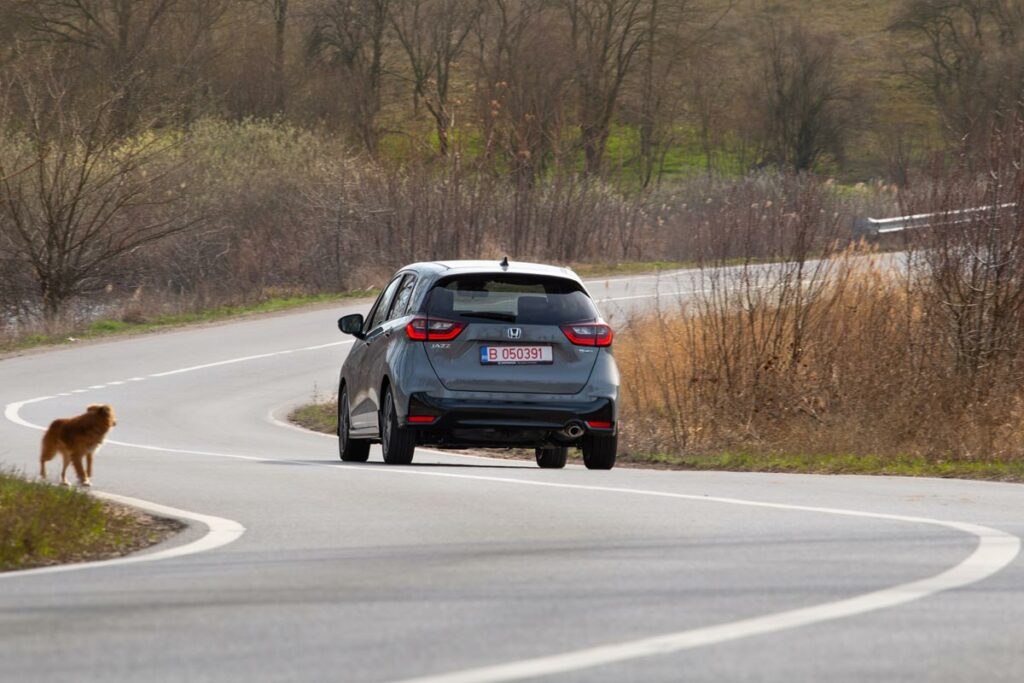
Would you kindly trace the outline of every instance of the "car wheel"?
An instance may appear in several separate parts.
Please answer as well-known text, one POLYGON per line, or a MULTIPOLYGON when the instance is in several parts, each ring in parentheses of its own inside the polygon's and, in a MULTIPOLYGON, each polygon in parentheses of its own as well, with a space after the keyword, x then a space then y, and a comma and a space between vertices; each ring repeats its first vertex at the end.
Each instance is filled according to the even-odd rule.
POLYGON ((415 445, 415 434, 409 430, 402 429, 398 423, 397 415, 392 394, 389 387, 384 394, 381 407, 380 420, 381 444, 384 461, 389 464, 408 464, 412 462, 415 445))
POLYGON ((563 468, 566 464, 568 453, 568 447, 547 447, 545 448, 536 448, 535 453, 536 461, 539 467, 544 468, 558 469, 563 468))
POLYGON ((581 446, 584 463, 587 469, 607 470, 612 469, 615 463, 617 454, 617 436, 611 436, 588 434, 583 439, 581 446))
POLYGON ((347 394, 347 389, 343 388, 338 403, 338 440, 339 456, 342 461, 351 462, 365 462, 369 458, 370 444, 369 440, 350 439, 349 434, 350 428, 349 405, 347 394))

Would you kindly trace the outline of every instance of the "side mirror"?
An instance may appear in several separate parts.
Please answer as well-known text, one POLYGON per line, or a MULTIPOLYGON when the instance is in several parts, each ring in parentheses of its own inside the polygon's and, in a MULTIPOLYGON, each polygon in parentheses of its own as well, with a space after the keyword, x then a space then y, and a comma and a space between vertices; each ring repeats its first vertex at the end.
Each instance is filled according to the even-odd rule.
POLYGON ((338 322, 338 326, 341 331, 346 334, 352 335, 358 338, 363 338, 362 330, 364 323, 364 318, 362 314, 350 314, 340 318, 338 322))

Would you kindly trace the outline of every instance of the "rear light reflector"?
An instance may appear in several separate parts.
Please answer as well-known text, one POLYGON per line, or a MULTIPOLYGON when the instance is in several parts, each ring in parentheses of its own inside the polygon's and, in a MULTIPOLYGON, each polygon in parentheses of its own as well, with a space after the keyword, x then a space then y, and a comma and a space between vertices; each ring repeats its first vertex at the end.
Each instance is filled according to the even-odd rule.
POLYGON ((428 318, 416 318, 406 325, 406 332, 409 339, 419 341, 450 341, 456 338, 465 327, 464 323, 449 320, 428 318))
POLYGON ((439 418, 436 416, 431 416, 409 415, 407 419, 409 423, 427 424, 435 422, 439 418))
POLYGON ((611 345, 613 337, 612 329, 607 324, 601 323, 576 323, 578 324, 565 325, 560 328, 572 344, 583 346, 591 346, 606 347, 611 345))
POLYGON ((586 421, 587 426, 594 429, 610 429, 613 424, 611 421, 586 421))

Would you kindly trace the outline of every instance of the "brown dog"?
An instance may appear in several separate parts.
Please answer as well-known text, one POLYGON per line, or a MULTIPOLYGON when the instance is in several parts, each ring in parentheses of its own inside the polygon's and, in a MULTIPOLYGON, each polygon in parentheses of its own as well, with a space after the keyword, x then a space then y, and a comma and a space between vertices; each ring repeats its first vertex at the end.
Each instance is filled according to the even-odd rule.
POLYGON ((61 484, 69 485, 66 474, 69 464, 73 464, 80 484, 84 486, 91 486, 93 459, 109 430, 116 425, 116 418, 112 406, 105 405, 90 405, 84 414, 71 418, 54 420, 43 437, 40 464, 41 477, 46 479, 46 464, 59 451, 63 457, 63 466, 61 474, 61 484), (83 458, 87 467, 83 468, 83 458))

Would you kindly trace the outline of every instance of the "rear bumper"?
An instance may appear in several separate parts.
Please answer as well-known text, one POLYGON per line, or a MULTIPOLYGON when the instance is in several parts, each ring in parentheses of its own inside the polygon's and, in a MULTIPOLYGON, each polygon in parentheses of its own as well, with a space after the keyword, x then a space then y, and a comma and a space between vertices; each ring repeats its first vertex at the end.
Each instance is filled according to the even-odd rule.
POLYGON ((420 443, 440 444, 452 446, 493 445, 517 446, 572 445, 580 440, 580 436, 569 436, 565 431, 574 425, 582 428, 584 434, 589 432, 611 435, 616 434, 617 426, 614 402, 608 398, 596 398, 584 401, 490 401, 486 400, 436 397, 423 393, 415 393, 410 398, 405 427, 417 431, 420 443), (418 421, 431 418, 430 422, 418 421))

